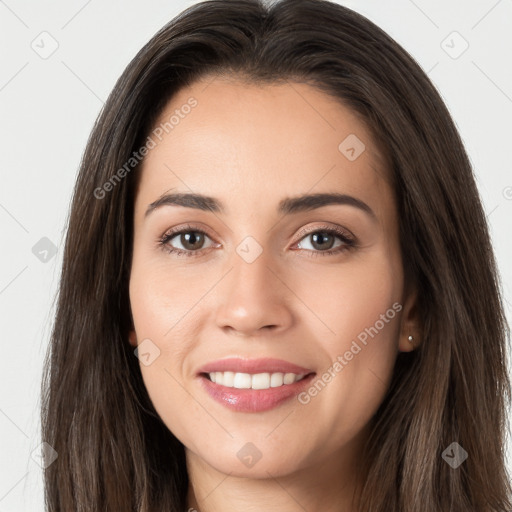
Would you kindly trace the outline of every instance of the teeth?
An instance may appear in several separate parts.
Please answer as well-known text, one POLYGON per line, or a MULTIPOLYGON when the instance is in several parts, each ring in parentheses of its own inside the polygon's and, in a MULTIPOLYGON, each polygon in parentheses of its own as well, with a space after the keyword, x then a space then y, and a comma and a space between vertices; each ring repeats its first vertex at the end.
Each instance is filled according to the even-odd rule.
POLYGON ((215 372, 209 373, 210 380, 215 383, 225 386, 240 389, 268 389, 272 387, 278 387, 291 384, 300 380, 305 376, 305 374, 283 373, 263 373, 255 374, 228 372, 215 372))

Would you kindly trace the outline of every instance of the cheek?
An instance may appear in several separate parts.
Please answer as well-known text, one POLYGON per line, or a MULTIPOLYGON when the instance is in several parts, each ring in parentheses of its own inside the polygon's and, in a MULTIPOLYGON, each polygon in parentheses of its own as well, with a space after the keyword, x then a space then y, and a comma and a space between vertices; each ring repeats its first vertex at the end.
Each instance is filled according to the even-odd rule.
POLYGON ((205 295, 211 286, 214 276, 209 280, 205 273, 200 271, 190 272, 191 265, 169 265, 162 256, 155 258, 147 258, 134 263, 130 280, 130 300, 135 326, 138 336, 151 337, 151 334, 165 342, 182 330, 183 326, 189 324, 189 317, 199 299, 205 295))
POLYGON ((144 384, 154 408, 169 430, 179 435, 180 439, 185 438, 191 421, 200 424, 202 412, 191 404, 191 396, 185 389, 183 385, 191 370, 187 362, 187 354, 193 350, 193 340, 198 336, 197 327, 192 310, 194 293, 199 294, 201 290, 195 290, 193 286, 184 287, 180 279, 175 277, 171 279, 165 275, 165 270, 148 264, 139 267, 133 272, 130 281, 130 299, 132 312, 138 343, 148 343, 151 360, 150 364, 145 364, 141 358, 140 367, 144 384), (187 415, 179 414, 186 409, 187 415), (179 293, 182 288, 186 293, 179 293))
MULTIPOLYGON (((308 313, 302 320, 312 328, 317 325, 317 342, 332 364, 337 361, 336 367, 326 367, 333 377, 324 374, 328 390, 325 397, 342 416, 349 410, 369 413, 378 406, 391 376, 398 349, 398 338, 400 322, 402 279, 400 260, 382 252, 368 259, 352 260, 350 265, 340 265, 316 275, 314 281, 295 280, 296 286, 294 290, 304 301, 315 315, 308 313)), ((323 389, 321 383, 316 387, 323 389)))
MULTIPOLYGON (((294 291, 309 309, 301 313, 302 321, 311 326, 316 325, 320 340, 324 340, 325 348, 334 356, 360 334, 374 325, 393 304, 401 301, 402 280, 400 268, 396 260, 388 255, 379 253, 369 258, 354 259, 347 264, 334 265, 314 274, 314 279, 311 279, 311 272, 303 272, 299 275, 289 278, 294 284, 294 291)), ((392 319, 382 329, 384 337, 389 337, 391 330, 396 331, 397 322, 394 314, 392 319)), ((382 327, 380 321, 378 326, 382 327)))
POLYGON ((348 425, 353 435, 369 421, 381 403, 389 386, 398 349, 398 338, 400 322, 402 279, 398 260, 381 255, 370 263, 362 261, 346 267, 346 272, 339 268, 317 277, 314 286, 304 287, 301 292, 303 297, 308 297, 308 303, 330 330, 322 329, 324 336, 318 336, 318 341, 331 363, 306 392, 302 399, 304 404, 308 403, 318 417, 322 417, 322 410, 331 420, 331 435, 346 436, 348 425))

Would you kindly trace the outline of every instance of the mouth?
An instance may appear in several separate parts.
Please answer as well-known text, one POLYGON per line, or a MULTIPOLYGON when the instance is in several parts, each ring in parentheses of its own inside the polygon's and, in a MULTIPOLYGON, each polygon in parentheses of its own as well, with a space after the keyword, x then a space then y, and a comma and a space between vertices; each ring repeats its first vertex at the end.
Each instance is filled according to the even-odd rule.
POLYGON ((209 363, 201 368, 197 375, 203 388, 210 397, 228 408, 237 412, 263 412, 274 408, 282 404, 298 394, 309 384, 316 374, 313 370, 285 361, 276 359, 250 359, 230 358, 209 363))

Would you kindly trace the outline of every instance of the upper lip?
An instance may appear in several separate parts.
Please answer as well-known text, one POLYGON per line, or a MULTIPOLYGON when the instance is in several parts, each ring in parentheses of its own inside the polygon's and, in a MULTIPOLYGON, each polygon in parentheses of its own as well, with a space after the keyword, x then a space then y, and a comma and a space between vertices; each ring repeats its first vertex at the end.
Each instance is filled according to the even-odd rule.
POLYGON ((232 371, 236 373, 246 373, 250 374, 267 373, 283 373, 306 374, 312 373, 314 371, 280 359, 270 358, 246 359, 233 357, 210 362, 201 367, 197 373, 206 373, 232 371))

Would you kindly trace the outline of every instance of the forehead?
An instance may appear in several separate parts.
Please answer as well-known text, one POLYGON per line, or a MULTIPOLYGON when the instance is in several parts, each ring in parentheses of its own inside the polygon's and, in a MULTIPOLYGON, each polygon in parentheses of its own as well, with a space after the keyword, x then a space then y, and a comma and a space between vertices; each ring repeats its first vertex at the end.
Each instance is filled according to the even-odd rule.
POLYGON ((260 209, 267 203, 278 203, 284 195, 335 191, 359 195, 379 209, 383 200, 392 201, 384 158, 365 125, 357 114, 339 101, 310 85, 293 82, 257 85, 231 79, 210 78, 198 81, 178 91, 163 110, 150 136, 155 144, 146 156, 142 165, 138 198, 142 196, 146 204, 171 188, 183 192, 193 191, 221 198, 229 210, 253 208, 260 209))

